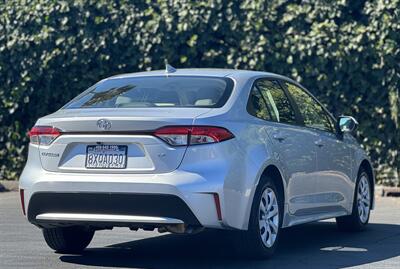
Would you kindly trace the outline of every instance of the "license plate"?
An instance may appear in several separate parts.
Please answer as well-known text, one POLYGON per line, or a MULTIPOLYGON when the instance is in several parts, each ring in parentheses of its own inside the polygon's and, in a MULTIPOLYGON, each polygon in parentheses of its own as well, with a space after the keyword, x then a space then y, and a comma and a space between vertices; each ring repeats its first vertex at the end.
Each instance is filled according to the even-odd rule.
POLYGON ((127 160, 127 145, 87 145, 86 162, 86 168, 97 169, 122 169, 126 168, 127 160))

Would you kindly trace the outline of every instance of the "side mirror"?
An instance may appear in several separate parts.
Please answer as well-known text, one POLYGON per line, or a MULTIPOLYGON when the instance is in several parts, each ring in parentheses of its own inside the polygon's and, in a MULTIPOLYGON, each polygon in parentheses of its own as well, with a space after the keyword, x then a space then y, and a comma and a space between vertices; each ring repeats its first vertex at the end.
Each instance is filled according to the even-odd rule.
POLYGON ((358 124, 357 120, 350 116, 340 116, 338 119, 339 128, 342 133, 348 132, 349 133, 353 132, 356 128, 358 124))

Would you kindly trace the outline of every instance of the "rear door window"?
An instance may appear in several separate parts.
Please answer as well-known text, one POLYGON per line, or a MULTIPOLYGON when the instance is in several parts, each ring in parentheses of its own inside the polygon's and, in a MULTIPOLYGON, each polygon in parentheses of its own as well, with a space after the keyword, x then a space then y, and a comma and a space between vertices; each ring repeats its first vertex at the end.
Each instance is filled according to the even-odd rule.
POLYGON ((252 89, 250 97, 248 104, 248 109, 249 113, 259 118, 266 120, 292 124, 296 124, 296 118, 295 113, 290 103, 288 98, 283 90, 280 86, 278 82, 265 79, 257 80, 252 89))
POLYGON ((258 118, 265 120, 272 120, 272 116, 270 112, 267 108, 265 101, 257 87, 253 87, 250 93, 249 100, 248 99, 247 109, 249 113, 250 114, 258 118))
POLYGON ((63 109, 84 108, 125 108, 148 107, 202 107, 213 108, 222 107, 227 101, 233 89, 233 82, 230 78, 177 76, 153 76, 154 77, 119 78, 109 79, 96 84, 67 104, 63 109))
POLYGON ((256 84, 256 86, 260 91, 262 95, 266 102, 268 108, 270 112, 272 120, 278 122, 294 124, 296 121, 295 113, 290 103, 288 98, 283 90, 280 86, 278 82, 269 80, 259 80, 256 84))

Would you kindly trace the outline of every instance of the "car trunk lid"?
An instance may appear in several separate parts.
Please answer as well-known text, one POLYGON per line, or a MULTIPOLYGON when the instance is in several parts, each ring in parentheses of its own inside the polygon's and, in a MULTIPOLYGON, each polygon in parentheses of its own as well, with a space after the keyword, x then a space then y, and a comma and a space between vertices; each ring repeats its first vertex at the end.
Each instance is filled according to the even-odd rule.
POLYGON ((140 108, 130 109, 125 109, 77 109, 61 110, 38 121, 36 126, 51 126, 60 130, 62 134, 49 145, 39 145, 39 152, 42 165, 45 170, 54 172, 105 173, 165 173, 173 171, 178 167, 184 156, 187 146, 173 147, 153 135, 154 130, 165 126, 178 125, 192 125, 194 119, 198 116, 209 111, 209 108, 140 108), (108 158, 117 165, 107 166, 107 160, 104 161, 105 165, 99 165, 100 156, 103 163, 103 158, 108 158), (87 163, 95 158, 96 163, 87 163), (118 158, 122 163, 118 166, 118 158))

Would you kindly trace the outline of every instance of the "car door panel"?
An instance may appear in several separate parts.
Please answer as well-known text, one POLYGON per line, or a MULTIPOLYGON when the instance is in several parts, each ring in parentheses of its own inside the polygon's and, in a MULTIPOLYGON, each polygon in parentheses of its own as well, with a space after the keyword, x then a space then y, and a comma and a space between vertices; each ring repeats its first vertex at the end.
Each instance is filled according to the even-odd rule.
POLYGON ((318 173, 317 180, 317 191, 321 196, 321 207, 332 207, 337 206, 348 211, 351 207, 353 194, 352 195, 353 186, 353 182, 351 181, 352 171, 351 148, 347 145, 345 140, 338 138, 335 134, 319 131, 319 136, 322 142, 322 146, 318 147, 317 152, 317 169, 318 173))
POLYGON ((301 215, 311 211, 316 207, 315 203, 316 201, 315 196, 317 193, 316 184, 317 180, 315 172, 316 170, 316 148, 313 142, 317 137, 316 135, 302 127, 276 123, 268 123, 274 127, 265 129, 273 142, 273 149, 285 174, 287 182, 287 187, 288 205, 290 213, 294 215, 301 215))
POLYGON ((314 211, 309 213, 320 215, 330 214, 334 215, 347 213, 349 206, 349 190, 353 189, 349 187, 351 172, 351 166, 350 151, 346 144, 337 137, 334 121, 319 102, 309 93, 300 87, 291 83, 285 82, 285 87, 295 102, 302 116, 305 128, 312 132, 315 136, 313 143, 316 151, 316 169, 314 175, 315 182, 314 211))

